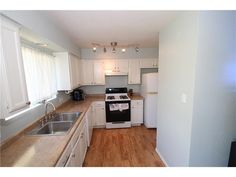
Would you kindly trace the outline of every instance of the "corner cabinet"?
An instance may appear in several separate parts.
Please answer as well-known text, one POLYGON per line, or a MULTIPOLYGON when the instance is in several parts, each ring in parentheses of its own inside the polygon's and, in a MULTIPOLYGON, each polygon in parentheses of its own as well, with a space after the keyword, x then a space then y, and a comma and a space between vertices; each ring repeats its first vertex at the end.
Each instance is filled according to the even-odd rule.
POLYGON ((131 124, 134 125, 141 125, 143 122, 143 100, 131 100, 131 124))
POLYGON ((0 15, 1 33, 0 47, 1 57, 0 61, 1 69, 1 108, 1 118, 3 119, 15 113, 15 112, 29 107, 30 101, 29 103, 28 97, 25 76, 21 49, 19 31, 19 25, 5 18, 0 15))
POLYGON ((82 85, 105 85, 105 81, 104 66, 104 61, 98 60, 81 60, 82 72, 82 85))
POLYGON ((67 52, 59 52, 54 54, 56 57, 56 65, 57 83, 57 90, 72 90, 79 86, 80 86, 81 81, 80 76, 81 78, 80 71, 80 60, 74 55, 67 52))
POLYGON ((158 59, 156 58, 143 58, 142 60, 141 58, 140 64, 140 68, 158 68, 158 59))
POLYGON ((141 79, 140 64, 140 60, 138 59, 132 59, 130 60, 129 61, 129 65, 128 80, 128 84, 139 84, 141 83, 141 79))

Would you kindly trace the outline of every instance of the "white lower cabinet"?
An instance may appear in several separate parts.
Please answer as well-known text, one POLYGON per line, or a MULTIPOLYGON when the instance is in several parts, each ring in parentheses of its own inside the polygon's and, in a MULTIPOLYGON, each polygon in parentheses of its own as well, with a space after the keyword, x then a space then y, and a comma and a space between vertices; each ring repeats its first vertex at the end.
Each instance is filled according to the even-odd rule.
POLYGON ((85 117, 86 117, 87 132, 87 143, 89 147, 90 145, 93 131, 93 123, 94 125, 93 120, 92 107, 91 105, 86 113, 85 117))
POLYGON ((85 124, 76 143, 73 149, 69 159, 66 166, 71 167, 82 167, 84 159, 85 159, 86 151, 87 153, 87 148, 86 131, 87 131, 86 128, 86 124, 85 124))
POLYGON ((93 102, 93 120, 94 124, 92 124, 96 127, 104 127, 106 122, 105 109, 105 102, 103 101, 95 101, 97 102, 93 102))
POLYGON ((143 123, 143 100, 131 100, 131 124, 134 125, 139 125, 143 123))
POLYGON ((83 119, 77 129, 72 138, 68 144, 62 155, 56 165, 58 167, 82 167, 83 163, 87 150, 87 131, 86 118, 84 115, 83 119))

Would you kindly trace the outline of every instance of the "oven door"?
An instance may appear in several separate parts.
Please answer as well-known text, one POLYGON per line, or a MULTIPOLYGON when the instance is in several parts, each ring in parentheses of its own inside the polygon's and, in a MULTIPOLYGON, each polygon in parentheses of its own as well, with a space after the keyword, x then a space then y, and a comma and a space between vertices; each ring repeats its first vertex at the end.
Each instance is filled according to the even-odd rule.
POLYGON ((126 122, 131 120, 130 117, 130 101, 106 101, 106 122, 115 122, 117 123, 122 122, 126 122), (122 110, 117 110, 113 109, 112 111, 111 107, 114 107, 112 106, 117 104, 122 104, 127 105, 128 103, 128 109, 126 108, 122 110))

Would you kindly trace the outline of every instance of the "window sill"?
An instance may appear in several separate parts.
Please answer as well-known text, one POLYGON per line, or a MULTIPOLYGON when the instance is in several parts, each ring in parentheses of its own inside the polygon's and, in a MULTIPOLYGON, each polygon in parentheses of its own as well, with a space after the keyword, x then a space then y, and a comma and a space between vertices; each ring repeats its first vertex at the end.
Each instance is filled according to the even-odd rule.
MULTIPOLYGON (((27 112, 37 108, 38 107, 43 105, 43 103, 37 103, 33 105, 28 108, 27 108, 23 110, 18 110, 20 111, 10 116, 5 118, 6 119, 1 119, 0 123, 3 124, 7 124, 17 119, 18 119, 19 116, 27 112)), ((53 97, 46 100, 47 101, 54 101, 57 97, 55 96, 53 97)))

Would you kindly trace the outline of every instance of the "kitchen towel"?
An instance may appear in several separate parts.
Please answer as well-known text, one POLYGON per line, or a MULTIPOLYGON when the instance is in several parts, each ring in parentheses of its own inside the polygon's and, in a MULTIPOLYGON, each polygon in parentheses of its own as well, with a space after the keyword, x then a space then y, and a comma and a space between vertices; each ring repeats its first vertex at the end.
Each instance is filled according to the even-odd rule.
POLYGON ((119 103, 115 104, 109 104, 109 107, 110 111, 115 111, 119 110, 121 113, 124 109, 125 110, 129 109, 129 104, 127 103, 122 103, 118 104, 119 103))

